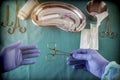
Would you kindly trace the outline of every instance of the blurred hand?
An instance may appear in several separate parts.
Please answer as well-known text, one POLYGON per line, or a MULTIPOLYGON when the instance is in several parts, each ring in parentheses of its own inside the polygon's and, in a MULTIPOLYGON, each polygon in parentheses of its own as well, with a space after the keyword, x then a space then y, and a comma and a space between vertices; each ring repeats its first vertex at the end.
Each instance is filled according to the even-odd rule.
POLYGON ((40 52, 36 46, 35 45, 31 45, 23 46, 21 42, 19 40, 18 42, 11 44, 3 48, 1 52, 0 53, 0 61, 1 63, 0 64, 3 64, 1 65, 2 67, 2 72, 6 72, 16 68, 20 66, 21 65, 27 65, 32 64, 36 62, 35 60, 28 60, 28 58, 38 57, 40 52))
POLYGON ((106 65, 110 62, 103 57, 96 51, 91 49, 79 49, 74 51, 73 51, 69 57, 67 57, 67 63, 68 65, 72 65, 74 67, 72 68, 79 69, 83 69, 84 68, 89 71, 96 76, 100 78, 101 78, 101 77, 104 72, 106 65))

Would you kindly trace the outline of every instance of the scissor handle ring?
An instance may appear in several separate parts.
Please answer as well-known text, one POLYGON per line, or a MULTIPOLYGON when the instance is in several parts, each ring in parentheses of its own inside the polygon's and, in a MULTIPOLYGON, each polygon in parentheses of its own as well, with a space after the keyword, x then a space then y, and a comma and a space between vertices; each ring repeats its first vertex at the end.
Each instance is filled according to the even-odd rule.
POLYGON ((9 28, 8 31, 9 34, 13 34, 15 32, 15 28, 13 27, 14 28, 9 28))
POLYGON ((116 36, 114 32, 109 32, 109 36, 110 38, 114 38, 116 36))
POLYGON ((22 33, 25 33, 26 32, 26 28, 24 27, 19 27, 19 31, 22 33))

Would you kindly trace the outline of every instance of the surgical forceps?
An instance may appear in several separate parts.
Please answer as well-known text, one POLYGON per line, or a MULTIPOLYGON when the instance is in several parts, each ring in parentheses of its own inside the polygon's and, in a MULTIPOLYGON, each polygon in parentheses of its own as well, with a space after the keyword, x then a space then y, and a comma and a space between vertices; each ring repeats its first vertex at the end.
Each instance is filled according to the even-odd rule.
POLYGON ((17 17, 19 6, 18 5, 18 1, 16 0, 16 11, 15 22, 12 28, 9 28, 8 31, 9 34, 12 34, 16 31, 14 30, 18 28, 18 30, 22 33, 26 32, 26 28, 25 27, 21 27, 20 25, 19 18, 17 17))
POLYGON ((12 21, 9 25, 9 5, 6 6, 5 14, 6 20, 5 21, 5 25, 4 22, 0 22, 0 27, 12 26, 13 24, 13 23, 12 21))
POLYGON ((107 36, 111 38, 113 38, 117 35, 115 33, 111 31, 110 26, 109 15, 108 15, 107 19, 107 23, 106 30, 101 32, 100 35, 102 37, 107 37, 107 36))
POLYGON ((66 52, 56 49, 56 43, 52 42, 47 45, 47 46, 49 49, 50 50, 54 52, 49 52, 46 56, 46 60, 49 61, 53 61, 55 56, 60 55, 69 56, 71 54, 68 52, 66 52), (54 47, 52 48, 51 49, 49 44, 54 44, 54 47))
MULTIPOLYGON (((49 49, 50 50, 54 51, 52 53, 48 53, 46 56, 46 60, 49 61, 55 61, 55 56, 60 55, 67 56, 71 56, 71 61, 79 61, 80 63, 79 64, 79 68, 84 69, 85 69, 86 65, 85 67, 86 61, 84 60, 78 60, 72 57, 72 53, 66 52, 59 50, 56 49, 56 43, 52 42, 54 45, 52 49, 51 47, 50 49, 49 44, 47 46, 49 49)), ((83 53, 82 53, 80 54, 85 54, 83 53)), ((57 60, 56 59, 56 61, 57 61, 57 60)))

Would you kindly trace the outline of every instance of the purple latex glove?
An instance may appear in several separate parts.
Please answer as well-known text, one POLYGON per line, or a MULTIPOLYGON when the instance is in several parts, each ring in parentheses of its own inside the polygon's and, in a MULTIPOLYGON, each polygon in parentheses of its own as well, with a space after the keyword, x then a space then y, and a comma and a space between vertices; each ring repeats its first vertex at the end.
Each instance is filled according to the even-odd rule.
POLYGON ((71 53, 72 55, 73 56, 70 55, 67 59, 67 64, 74 66, 72 67, 76 69, 77 67, 77 69, 81 69, 81 65, 83 69, 83 66, 85 68, 93 74, 98 77, 101 78, 102 75, 104 71, 106 66, 109 62, 108 60, 107 60, 99 54, 96 50, 88 49, 80 49, 76 50, 71 53), (72 56, 72 60, 71 58, 72 56))
POLYGON ((24 46, 23 47, 22 42, 18 41, 18 42, 11 44, 3 48, 0 54, 0 60, 2 68, 2 72, 6 72, 14 69, 22 65, 27 65, 32 64, 36 62, 35 60, 28 60, 28 58, 38 57, 40 52, 36 46, 34 45, 30 45, 24 46))

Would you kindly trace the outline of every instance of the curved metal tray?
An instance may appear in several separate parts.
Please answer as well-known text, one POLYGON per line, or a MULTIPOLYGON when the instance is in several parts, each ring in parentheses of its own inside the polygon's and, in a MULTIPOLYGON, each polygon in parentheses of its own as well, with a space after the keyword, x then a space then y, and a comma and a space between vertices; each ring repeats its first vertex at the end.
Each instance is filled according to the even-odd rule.
POLYGON ((31 15, 32 22, 35 24, 39 26, 54 26, 66 31, 74 32, 78 32, 82 30, 85 27, 86 23, 86 18, 84 14, 83 14, 81 10, 74 6, 70 4, 61 2, 55 2, 51 1, 49 2, 45 2, 41 4, 38 5, 33 11, 31 15))

